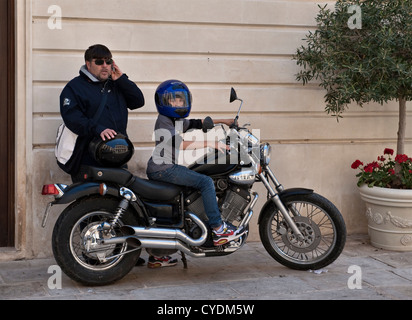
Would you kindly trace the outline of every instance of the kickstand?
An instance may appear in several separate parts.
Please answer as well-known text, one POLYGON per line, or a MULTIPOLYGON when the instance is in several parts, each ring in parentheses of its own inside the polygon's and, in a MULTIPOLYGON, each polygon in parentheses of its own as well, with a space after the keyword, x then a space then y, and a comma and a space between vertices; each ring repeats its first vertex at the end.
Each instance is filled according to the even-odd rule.
POLYGON ((181 253, 182 259, 181 259, 183 263, 184 267, 184 269, 185 269, 189 268, 187 266, 187 262, 186 258, 185 253, 181 251, 181 253))

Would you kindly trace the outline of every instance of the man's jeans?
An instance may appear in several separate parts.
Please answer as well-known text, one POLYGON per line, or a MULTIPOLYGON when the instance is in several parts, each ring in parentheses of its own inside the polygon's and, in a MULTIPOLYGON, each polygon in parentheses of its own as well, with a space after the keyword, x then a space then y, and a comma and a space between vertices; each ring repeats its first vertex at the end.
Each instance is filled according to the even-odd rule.
POLYGON ((216 194, 213 180, 208 176, 198 173, 183 166, 174 164, 172 167, 165 170, 151 173, 148 173, 149 179, 166 182, 178 185, 192 187, 201 191, 205 211, 208 218, 210 227, 215 228, 221 226, 222 222, 221 215, 217 205, 216 194))

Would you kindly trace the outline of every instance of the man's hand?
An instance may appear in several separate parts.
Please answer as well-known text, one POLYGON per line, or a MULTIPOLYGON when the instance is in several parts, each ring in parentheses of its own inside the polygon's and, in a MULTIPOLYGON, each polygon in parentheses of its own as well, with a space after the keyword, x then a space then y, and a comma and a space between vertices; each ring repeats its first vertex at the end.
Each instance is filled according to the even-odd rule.
POLYGON ((100 136, 104 142, 107 138, 109 140, 114 138, 117 134, 113 129, 106 129, 100 133, 100 136))
POLYGON ((123 73, 119 68, 115 62, 114 60, 113 60, 111 76, 112 80, 115 81, 120 78, 123 74, 123 73))

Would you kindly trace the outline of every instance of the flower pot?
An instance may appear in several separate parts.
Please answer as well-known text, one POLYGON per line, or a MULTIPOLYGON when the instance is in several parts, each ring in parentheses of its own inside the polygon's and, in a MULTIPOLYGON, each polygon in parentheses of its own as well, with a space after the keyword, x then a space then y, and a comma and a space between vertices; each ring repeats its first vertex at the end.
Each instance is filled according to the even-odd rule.
POLYGON ((363 185, 359 188, 361 197, 366 202, 366 215, 368 219, 368 231, 372 245, 379 248, 398 251, 412 251, 412 190, 394 189, 374 187, 370 189, 367 185, 363 185))

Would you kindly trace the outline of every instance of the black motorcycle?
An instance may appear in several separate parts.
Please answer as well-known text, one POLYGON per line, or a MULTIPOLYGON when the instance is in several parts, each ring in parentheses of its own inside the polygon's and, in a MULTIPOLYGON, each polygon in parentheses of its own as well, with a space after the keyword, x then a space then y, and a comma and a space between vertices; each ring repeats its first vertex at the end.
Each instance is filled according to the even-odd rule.
MULTIPOLYGON (((68 186, 61 184, 44 185, 43 190, 44 195, 54 194, 55 199, 47 205, 43 220, 44 228, 51 206, 59 204, 69 204, 60 215, 54 227, 52 238, 53 254, 59 266, 72 279, 86 285, 103 285, 115 282, 125 276, 135 265, 143 248, 157 256, 170 254, 180 251, 186 267, 185 255, 196 257, 220 256, 234 253, 246 243, 248 231, 237 239, 221 246, 214 246, 200 194, 197 190, 140 178, 125 169, 89 167, 85 181, 68 186)), ((290 268, 303 270, 323 268, 336 260, 344 248, 346 237, 346 227, 341 213, 330 201, 309 189, 301 188, 284 189, 269 167, 271 148, 269 144, 262 142, 246 128, 238 125, 239 114, 243 103, 232 87, 230 101, 241 101, 234 123, 228 131, 224 130, 226 142, 231 148, 224 154, 214 149, 189 167, 214 179, 219 206, 223 220, 247 230, 258 198, 258 193, 252 190, 254 183, 261 182, 267 189, 267 199, 258 217, 260 239, 268 253, 278 262, 290 268)), ((214 126, 209 117, 204 123, 207 130, 214 126)))

